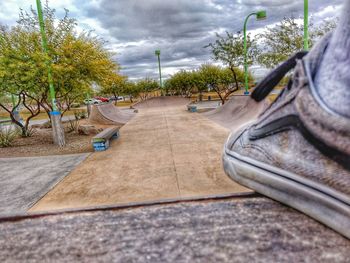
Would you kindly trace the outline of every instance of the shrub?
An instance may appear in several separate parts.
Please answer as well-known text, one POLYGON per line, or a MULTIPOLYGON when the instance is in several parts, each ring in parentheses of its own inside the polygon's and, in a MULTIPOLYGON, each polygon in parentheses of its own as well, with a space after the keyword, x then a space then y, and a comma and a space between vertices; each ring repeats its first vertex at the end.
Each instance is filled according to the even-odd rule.
POLYGON ((78 132, 79 122, 79 120, 77 119, 73 119, 75 120, 69 120, 68 122, 68 126, 67 124, 66 130, 68 133, 77 132, 78 132))
POLYGON ((3 147, 8 147, 12 146, 12 144, 14 140, 17 136, 18 135, 18 131, 10 126, 6 127, 0 127, 0 147, 5 148, 3 147))
POLYGON ((87 114, 87 112, 85 111, 77 111, 73 113, 75 114, 74 115, 76 120, 85 119, 88 117, 87 114))
POLYGON ((32 127, 28 127, 25 132, 26 133, 22 133, 22 137, 32 137, 34 134, 36 130, 34 130, 36 129, 32 127))

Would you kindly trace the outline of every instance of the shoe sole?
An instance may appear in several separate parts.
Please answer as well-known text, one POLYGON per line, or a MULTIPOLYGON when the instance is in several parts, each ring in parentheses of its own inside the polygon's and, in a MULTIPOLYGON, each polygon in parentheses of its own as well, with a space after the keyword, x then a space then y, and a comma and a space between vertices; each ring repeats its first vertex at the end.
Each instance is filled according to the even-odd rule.
POLYGON ((329 188, 278 168, 266 164, 240 155, 229 150, 225 147, 223 158, 224 169, 227 175, 233 180, 259 193, 267 196, 273 199, 283 203, 300 211, 321 222, 344 236, 350 239, 350 202, 348 202, 349 197, 338 193, 329 188))

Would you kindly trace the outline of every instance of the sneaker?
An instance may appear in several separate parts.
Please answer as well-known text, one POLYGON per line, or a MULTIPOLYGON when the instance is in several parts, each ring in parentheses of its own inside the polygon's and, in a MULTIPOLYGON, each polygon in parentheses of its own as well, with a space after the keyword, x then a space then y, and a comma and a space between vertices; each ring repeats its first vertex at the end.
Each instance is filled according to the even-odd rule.
POLYGON ((330 227, 350 239, 350 119, 333 111, 325 105, 313 84, 313 79, 330 39, 331 35, 327 35, 308 53, 298 53, 280 66, 263 80, 251 95, 257 101, 262 101, 275 87, 288 71, 294 69, 293 76, 288 85, 271 105, 259 116, 258 120, 230 135, 225 145, 223 159, 225 172, 235 181, 260 193, 297 209, 330 227))

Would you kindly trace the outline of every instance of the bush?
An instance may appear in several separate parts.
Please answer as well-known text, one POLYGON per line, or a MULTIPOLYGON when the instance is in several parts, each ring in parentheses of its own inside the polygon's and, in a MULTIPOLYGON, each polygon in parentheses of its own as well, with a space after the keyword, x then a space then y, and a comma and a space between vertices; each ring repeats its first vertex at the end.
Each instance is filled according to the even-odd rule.
POLYGON ((17 136, 18 135, 18 131, 17 130, 12 128, 10 126, 8 127, 0 127, 0 147, 5 148, 3 147, 8 147, 12 146, 12 144, 14 140, 17 136))
POLYGON ((22 133, 22 137, 26 138, 27 137, 32 137, 36 131, 35 128, 31 127, 28 127, 25 133, 22 133))
POLYGON ((77 119, 73 119, 75 120, 70 120, 69 119, 68 124, 66 128, 66 131, 69 133, 74 132, 78 132, 79 122, 79 120, 77 119))
POLYGON ((88 117, 87 114, 87 112, 85 111, 77 111, 73 113, 75 114, 74 115, 76 120, 85 119, 88 117))

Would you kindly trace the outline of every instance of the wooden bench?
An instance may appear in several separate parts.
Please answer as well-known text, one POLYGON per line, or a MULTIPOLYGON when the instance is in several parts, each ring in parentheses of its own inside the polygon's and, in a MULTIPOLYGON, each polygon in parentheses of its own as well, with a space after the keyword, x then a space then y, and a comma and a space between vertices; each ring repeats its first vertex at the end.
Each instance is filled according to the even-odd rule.
POLYGON ((188 105, 187 107, 188 111, 193 112, 197 112, 197 106, 193 105, 188 105))
POLYGON ((110 140, 113 139, 115 139, 119 137, 119 127, 111 127, 104 130, 92 138, 92 142, 94 150, 97 151, 104 151, 108 149, 110 144, 110 140))

